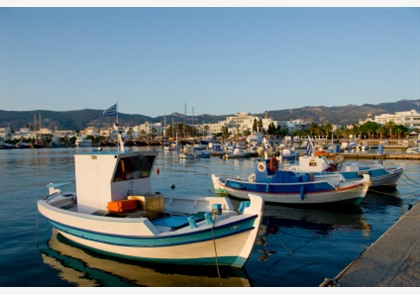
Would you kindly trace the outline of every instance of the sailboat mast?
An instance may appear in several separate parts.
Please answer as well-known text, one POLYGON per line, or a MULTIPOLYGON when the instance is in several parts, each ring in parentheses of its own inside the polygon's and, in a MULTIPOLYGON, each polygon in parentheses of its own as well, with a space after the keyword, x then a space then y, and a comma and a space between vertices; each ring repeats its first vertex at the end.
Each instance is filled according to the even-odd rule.
POLYGON ((118 98, 118 77, 117 79, 118 74, 117 70, 117 66, 115 64, 115 83, 116 99, 116 123, 118 126, 118 107, 119 103, 118 98))
POLYGON ((162 131, 162 136, 165 137, 166 125, 166 113, 164 116, 164 127, 162 131))
POLYGON ((116 112, 116 122, 118 126, 118 95, 117 97, 116 112))

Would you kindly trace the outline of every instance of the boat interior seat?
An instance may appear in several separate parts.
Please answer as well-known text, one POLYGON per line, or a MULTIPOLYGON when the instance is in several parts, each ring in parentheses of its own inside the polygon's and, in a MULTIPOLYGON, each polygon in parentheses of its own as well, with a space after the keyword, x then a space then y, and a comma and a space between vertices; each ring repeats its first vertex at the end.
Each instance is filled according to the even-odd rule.
POLYGON ((205 212, 199 212, 195 214, 190 216, 185 216, 175 215, 163 217, 152 221, 153 225, 157 227, 158 229, 175 230, 184 227, 188 225, 192 226, 192 223, 201 221, 205 219, 205 212))

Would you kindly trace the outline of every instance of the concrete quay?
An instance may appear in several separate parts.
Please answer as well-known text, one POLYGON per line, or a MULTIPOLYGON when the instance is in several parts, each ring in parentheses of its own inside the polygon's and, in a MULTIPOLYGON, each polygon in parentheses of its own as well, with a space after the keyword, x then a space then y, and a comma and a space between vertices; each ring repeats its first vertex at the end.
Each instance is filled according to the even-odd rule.
POLYGON ((334 159, 335 155, 340 155, 344 156, 345 159, 362 160, 391 160, 389 159, 398 160, 420 160, 420 154, 395 153, 385 153, 381 154, 377 153, 378 154, 372 153, 329 153, 328 156, 329 159, 334 159))
POLYGON ((359 256, 333 279, 326 279, 319 287, 333 286, 340 287, 420 287, 420 201, 410 209, 390 228, 359 256))

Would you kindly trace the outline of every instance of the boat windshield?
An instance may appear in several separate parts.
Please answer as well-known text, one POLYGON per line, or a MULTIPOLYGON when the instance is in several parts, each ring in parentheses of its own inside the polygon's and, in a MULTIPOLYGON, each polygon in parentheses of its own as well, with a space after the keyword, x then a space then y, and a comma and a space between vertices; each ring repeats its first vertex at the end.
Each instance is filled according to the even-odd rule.
POLYGON ((135 157, 131 157, 123 158, 119 160, 118 165, 114 178, 114 182, 119 181, 149 177, 151 172, 152 167, 154 160, 154 156, 137 156, 135 157))

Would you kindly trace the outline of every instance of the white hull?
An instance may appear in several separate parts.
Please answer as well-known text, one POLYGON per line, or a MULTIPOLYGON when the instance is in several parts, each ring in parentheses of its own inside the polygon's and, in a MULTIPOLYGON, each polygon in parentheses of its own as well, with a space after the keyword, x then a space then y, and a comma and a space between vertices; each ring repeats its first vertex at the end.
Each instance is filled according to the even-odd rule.
MULTIPOLYGON (((248 233, 244 233, 216 240, 216 247, 213 240, 202 242, 193 243, 185 245, 160 247, 139 247, 117 246, 101 243, 80 238, 58 231, 65 237, 77 243, 106 253, 123 257, 129 257, 132 259, 156 261, 169 261, 173 260, 189 262, 187 261, 199 259, 209 261, 214 260, 214 264, 217 264, 217 260, 216 255, 221 258, 228 257, 235 257, 242 251, 243 245, 246 245, 249 235, 248 233)), ((233 264, 241 264, 243 260, 247 260, 247 255, 237 257, 238 262, 234 261, 233 264)))
POLYGON ((391 173, 390 174, 382 176, 371 177, 371 183, 370 187, 374 188, 377 187, 384 187, 388 186, 395 187, 397 186, 398 182, 404 171, 404 169, 400 167, 398 168, 390 169, 386 170, 391 173))
MULTIPOLYGON (((42 201, 38 201, 38 211, 50 221, 57 231, 70 240, 86 247, 115 256, 146 261, 183 264, 216 264, 242 267, 247 260, 253 248, 261 221, 262 215, 262 199, 253 197, 251 206, 245 209, 244 214, 239 214, 232 208, 228 199, 217 197, 185 197, 178 199, 165 198, 165 203, 172 204, 167 207, 168 212, 184 208, 187 214, 197 213, 204 209, 201 204, 207 203, 206 210, 213 204, 222 204, 222 215, 215 215, 214 224, 209 224, 205 219, 196 223, 196 228, 187 225, 179 229, 172 230, 167 227, 155 225, 148 218, 140 217, 124 218, 99 216, 77 211, 76 207, 70 211, 61 209, 42 201), (261 211, 258 215, 258 207, 261 207, 261 211), (234 230, 242 227, 242 230, 234 230)), ((60 206, 69 207, 72 200, 68 198, 60 200, 60 206)))
POLYGON ((75 143, 76 147, 91 147, 93 146, 93 142, 90 140, 76 140, 75 143))
MULTIPOLYGON (((336 192, 318 193, 311 193, 305 194, 303 201, 299 194, 277 194, 255 193, 262 197, 263 197, 266 202, 283 204, 300 205, 335 203, 346 201, 350 199, 354 199, 355 197, 359 197, 363 198, 365 196, 367 189, 362 186, 355 187, 344 191, 337 190, 336 192)), ((229 195, 231 195, 241 199, 248 199, 248 193, 243 191, 233 189, 225 187, 225 188, 229 195)))
POLYGON ((299 158, 299 164, 288 167, 287 169, 294 172, 313 173, 317 177, 323 175, 342 175, 347 180, 353 180, 360 179, 362 174, 369 174, 371 183, 370 188, 387 187, 396 187, 400 178, 404 172, 404 168, 400 166, 388 167, 378 164, 365 164, 357 162, 346 162, 342 164, 343 157, 340 162, 334 163, 330 163, 325 157, 303 156, 299 158))
MULTIPOLYGON (((52 268, 58 270, 61 277, 77 286, 84 287, 105 286, 113 286, 117 285, 121 286, 170 287, 180 287, 184 286, 193 287, 217 287, 221 286, 220 280, 216 272, 210 274, 204 269, 198 273, 193 274, 188 272, 188 267, 186 272, 181 271, 177 273, 167 272, 167 268, 151 267, 129 261, 111 259, 103 255, 99 256, 74 245, 66 240, 53 229, 51 238, 48 242, 48 248, 41 249, 42 257, 44 263, 52 268), (119 284, 105 279, 104 274, 113 276, 118 279, 119 284)), ((224 287, 251 287, 250 282, 244 270, 235 268, 237 269, 231 269, 227 272, 223 270, 222 282, 224 287)))
MULTIPOLYGON (((364 198, 369 188, 369 182, 366 180, 365 182, 355 182, 354 185, 348 185, 342 188, 338 187, 335 191, 324 192, 304 193, 303 195, 298 193, 269 193, 249 191, 234 188, 226 186, 214 175, 212 175, 212 179, 215 191, 219 193, 223 192, 240 199, 248 199, 248 194, 252 194, 261 196, 265 202, 282 204, 299 205, 333 204, 344 203, 353 200, 360 199, 360 200, 364 198)), ((368 176, 365 176, 367 180, 368 176)))

